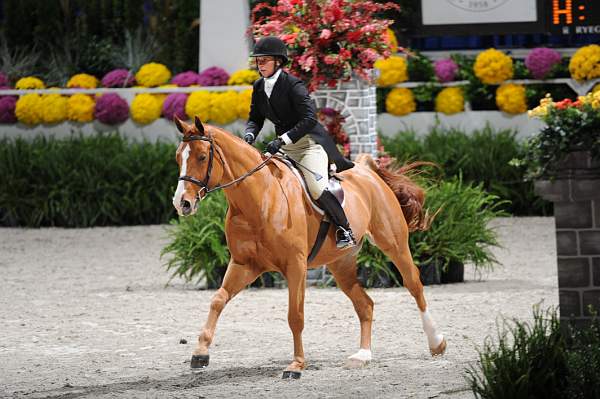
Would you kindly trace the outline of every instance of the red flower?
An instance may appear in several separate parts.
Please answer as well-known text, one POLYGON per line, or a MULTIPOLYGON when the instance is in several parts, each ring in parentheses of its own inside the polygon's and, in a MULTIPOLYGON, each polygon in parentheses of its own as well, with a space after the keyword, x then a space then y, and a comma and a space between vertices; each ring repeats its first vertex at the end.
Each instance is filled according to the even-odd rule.
POLYGON ((294 44, 295 41, 298 35, 298 33, 293 33, 291 34, 286 34, 281 36, 281 40, 282 40, 287 44, 289 45, 294 44))
POLYGON ((557 109, 562 110, 566 109, 573 105, 573 101, 567 98, 557 103, 556 102, 555 106, 557 109))
POLYGON ((352 42, 356 42, 359 41, 359 40, 363 34, 360 30, 359 31, 349 32, 346 37, 347 37, 348 41, 352 42))

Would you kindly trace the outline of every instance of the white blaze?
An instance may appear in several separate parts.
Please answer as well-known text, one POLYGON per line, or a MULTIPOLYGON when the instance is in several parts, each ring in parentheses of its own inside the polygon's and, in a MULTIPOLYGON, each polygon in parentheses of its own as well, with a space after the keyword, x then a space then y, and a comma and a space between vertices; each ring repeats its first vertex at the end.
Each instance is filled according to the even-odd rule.
MULTIPOLYGON (((173 203, 174 207, 178 210, 180 209, 181 199, 184 193, 185 189, 185 180, 179 180, 176 191, 173 198, 173 203)), ((187 171, 187 161, 189 157, 190 150, 190 146, 187 144, 181 155, 181 160, 180 177, 186 175, 187 171)))

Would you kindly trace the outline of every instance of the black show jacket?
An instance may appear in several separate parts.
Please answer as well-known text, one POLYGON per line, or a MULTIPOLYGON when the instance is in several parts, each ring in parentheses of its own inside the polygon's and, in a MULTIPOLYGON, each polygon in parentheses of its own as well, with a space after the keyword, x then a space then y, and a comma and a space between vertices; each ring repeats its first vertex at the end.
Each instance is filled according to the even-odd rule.
POLYGON ((259 78, 253 85, 252 102, 249 117, 245 131, 252 133, 256 137, 262 128, 265 119, 269 119, 275 126, 277 137, 287 133, 289 138, 295 143, 306 134, 310 134, 313 139, 324 148, 331 162, 335 163, 338 172, 351 168, 355 165, 341 155, 333 140, 326 130, 318 121, 316 115, 316 108, 305 86, 301 80, 281 70, 269 99, 264 90, 264 78, 259 78))

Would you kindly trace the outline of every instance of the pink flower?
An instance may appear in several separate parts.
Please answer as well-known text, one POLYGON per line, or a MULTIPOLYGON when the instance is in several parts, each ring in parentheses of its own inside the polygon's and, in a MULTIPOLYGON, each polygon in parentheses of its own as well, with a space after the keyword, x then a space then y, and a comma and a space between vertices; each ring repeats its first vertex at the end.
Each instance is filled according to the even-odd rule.
POLYGON ((525 65, 535 79, 543 79, 551 71, 553 67, 561 61, 561 54, 552 49, 540 47, 532 50, 525 59, 525 65))
POLYGON ((328 29, 323 29, 320 35, 320 39, 322 39, 326 40, 330 38, 332 34, 332 32, 328 29))
POLYGON ((125 122, 129 117, 129 107, 127 102, 117 94, 113 93, 107 93, 98 98, 95 105, 95 118, 101 122, 106 124, 113 125, 119 124, 125 122))
POLYGON ((17 98, 13 96, 4 96, 0 98, 0 123, 16 123, 17 119, 15 113, 17 98))
POLYGON ((103 87, 114 88, 132 87, 135 83, 135 79, 134 74, 126 69, 116 69, 109 72, 102 78, 101 83, 103 87))
POLYGON ((188 94, 184 93, 172 93, 164 100, 162 111, 162 115, 168 120, 173 121, 175 116, 184 120, 188 118, 185 112, 185 106, 188 98, 188 94))
POLYGON ((198 76, 198 84, 205 86, 220 86, 227 85, 230 76, 225 70, 219 67, 210 67, 202 71, 198 76))
POLYGON ((329 65, 334 64, 337 62, 338 58, 338 56, 334 55, 328 55, 324 57, 324 62, 329 65))
POLYGON ((295 40, 298 35, 297 33, 293 33, 291 34, 286 34, 281 36, 281 40, 285 42, 285 43, 289 45, 294 44, 295 40))
POLYGON ((186 71, 176 75, 172 78, 171 83, 181 87, 187 87, 200 84, 199 81, 199 76, 196 72, 190 71, 186 71))
POLYGON ((448 58, 449 59, 443 59, 437 60, 434 64, 435 74, 439 81, 443 83, 453 81, 455 78, 459 68, 458 66, 452 59, 448 58))

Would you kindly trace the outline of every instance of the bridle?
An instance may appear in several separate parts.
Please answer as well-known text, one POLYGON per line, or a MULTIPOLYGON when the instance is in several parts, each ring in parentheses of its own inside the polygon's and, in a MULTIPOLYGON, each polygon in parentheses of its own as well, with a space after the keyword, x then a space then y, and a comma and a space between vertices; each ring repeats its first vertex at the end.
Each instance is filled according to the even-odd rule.
MULTIPOLYGON (((265 166, 268 161, 270 161, 273 155, 269 155, 262 163, 250 171, 228 183, 223 185, 218 185, 210 189, 208 186, 212 171, 214 155, 214 142, 212 137, 209 133, 208 137, 199 135, 184 136, 182 140, 184 142, 189 142, 198 140, 209 142, 209 155, 207 173, 204 180, 201 181, 189 175, 180 176, 177 180, 190 182, 202 188, 197 195, 199 198, 199 194, 204 190, 206 195, 217 190, 226 188, 243 180, 265 166)), ((219 156, 223 170, 225 163, 219 151, 217 151, 217 155, 219 156)))

